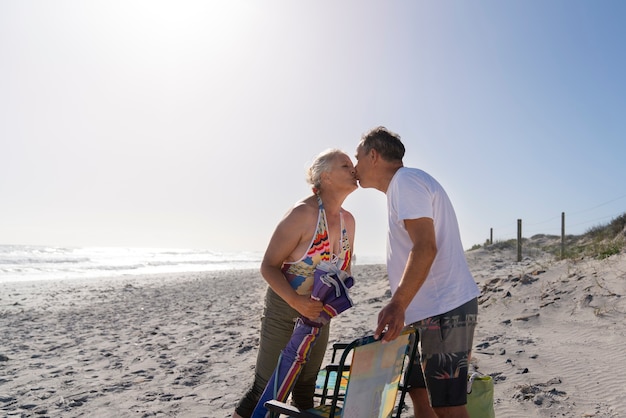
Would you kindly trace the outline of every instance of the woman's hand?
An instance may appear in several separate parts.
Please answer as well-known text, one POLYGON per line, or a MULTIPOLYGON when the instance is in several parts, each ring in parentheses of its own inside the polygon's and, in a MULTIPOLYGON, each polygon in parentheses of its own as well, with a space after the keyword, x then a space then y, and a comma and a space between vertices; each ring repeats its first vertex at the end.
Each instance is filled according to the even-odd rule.
POLYGON ((291 306, 303 316, 311 320, 316 320, 320 315, 322 311, 323 307, 323 302, 313 299, 309 296, 303 295, 298 295, 292 303, 291 306))

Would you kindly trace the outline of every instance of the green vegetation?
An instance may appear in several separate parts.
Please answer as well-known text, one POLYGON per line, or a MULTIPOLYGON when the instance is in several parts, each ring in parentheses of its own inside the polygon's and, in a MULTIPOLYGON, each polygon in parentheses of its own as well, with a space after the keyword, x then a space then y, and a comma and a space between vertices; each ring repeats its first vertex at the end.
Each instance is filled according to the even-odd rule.
POLYGON ((624 249, 626 242, 626 212, 605 225, 596 226, 589 229, 585 234, 566 240, 566 245, 565 258, 574 258, 582 256, 588 256, 603 259, 615 254, 619 254, 624 249))
MULTIPOLYGON (((623 251, 626 246, 626 212, 604 225, 594 226, 581 235, 565 235, 564 250, 563 258, 593 257, 603 259, 623 251)), ((524 253, 534 250, 538 250, 550 253, 561 258, 561 237, 555 235, 537 234, 528 239, 522 237, 522 246, 524 253)), ((482 245, 474 245, 469 251, 481 248, 492 250, 513 249, 517 248, 517 239, 513 239, 505 241, 499 241, 489 244, 489 239, 482 245)))

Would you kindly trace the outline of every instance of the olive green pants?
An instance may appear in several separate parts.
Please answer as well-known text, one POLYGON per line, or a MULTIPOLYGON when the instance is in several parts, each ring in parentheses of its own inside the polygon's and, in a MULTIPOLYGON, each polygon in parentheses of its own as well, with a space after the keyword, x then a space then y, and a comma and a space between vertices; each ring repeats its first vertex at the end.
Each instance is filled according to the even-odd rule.
MULTIPOLYGON (((299 315, 297 311, 292 308, 269 287, 265 299, 265 305, 261 327, 261 334, 253 384, 239 402, 235 411, 244 418, 249 418, 275 369, 282 349, 286 346, 291 337, 295 324, 295 320, 299 315)), ((328 341, 330 324, 323 326, 314 346, 311 351, 309 360, 304 366, 298 379, 293 388, 292 399, 295 405, 301 409, 307 409, 313 407, 313 397, 317 375, 324 357, 328 341)))

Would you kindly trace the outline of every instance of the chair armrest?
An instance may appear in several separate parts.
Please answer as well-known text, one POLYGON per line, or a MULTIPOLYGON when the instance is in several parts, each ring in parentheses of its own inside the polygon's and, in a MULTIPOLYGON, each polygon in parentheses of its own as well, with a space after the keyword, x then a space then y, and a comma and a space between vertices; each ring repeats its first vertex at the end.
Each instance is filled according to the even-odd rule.
POLYGON ((349 343, 334 343, 333 345, 333 349, 344 349, 348 347, 349 343))
POLYGON ((349 345, 349 343, 335 343, 334 342, 333 347, 331 362, 335 362, 336 356, 339 350, 345 350, 349 345))
MULTIPOLYGON (((337 364, 329 364, 325 366, 326 371, 330 372, 333 371, 337 372, 339 369, 339 365, 337 364)), ((344 365, 342 371, 345 372, 349 372, 350 370, 350 365, 344 365)))

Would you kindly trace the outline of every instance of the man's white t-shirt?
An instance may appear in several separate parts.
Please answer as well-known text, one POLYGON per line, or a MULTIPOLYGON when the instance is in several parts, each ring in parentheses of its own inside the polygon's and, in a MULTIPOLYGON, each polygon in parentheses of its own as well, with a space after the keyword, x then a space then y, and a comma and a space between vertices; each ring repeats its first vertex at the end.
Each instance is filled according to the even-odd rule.
POLYGON ((390 183, 387 191, 388 217, 389 226, 387 248, 387 264, 389 281, 392 293, 396 291, 402 277, 413 244, 405 228, 404 219, 433 218, 437 247, 437 253, 426 280, 405 312, 405 323, 410 324, 414 322, 450 311, 477 297, 480 293, 467 264, 454 209, 444 189, 433 177, 420 169, 402 167, 395 174, 390 183))

